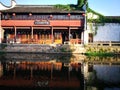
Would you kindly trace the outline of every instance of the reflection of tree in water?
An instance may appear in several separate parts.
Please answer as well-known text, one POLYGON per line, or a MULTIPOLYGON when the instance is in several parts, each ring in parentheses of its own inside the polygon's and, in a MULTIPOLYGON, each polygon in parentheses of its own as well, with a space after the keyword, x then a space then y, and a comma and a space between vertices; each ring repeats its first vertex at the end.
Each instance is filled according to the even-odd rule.
POLYGON ((117 63, 118 64, 119 63, 120 65, 120 57, 118 56, 114 56, 110 57, 108 56, 104 57, 100 56, 89 56, 91 57, 86 57, 86 61, 88 62, 95 63, 117 63))
POLYGON ((65 62, 69 62, 71 57, 73 56, 71 55, 59 55, 57 59, 59 60, 57 61, 65 62))

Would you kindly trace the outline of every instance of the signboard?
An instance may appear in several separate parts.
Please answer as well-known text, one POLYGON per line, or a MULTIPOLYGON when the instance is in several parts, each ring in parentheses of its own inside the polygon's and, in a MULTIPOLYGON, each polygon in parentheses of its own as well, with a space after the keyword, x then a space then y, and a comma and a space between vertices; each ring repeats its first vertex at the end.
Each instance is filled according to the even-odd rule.
POLYGON ((36 25, 50 25, 50 22, 47 20, 35 20, 34 23, 36 25))

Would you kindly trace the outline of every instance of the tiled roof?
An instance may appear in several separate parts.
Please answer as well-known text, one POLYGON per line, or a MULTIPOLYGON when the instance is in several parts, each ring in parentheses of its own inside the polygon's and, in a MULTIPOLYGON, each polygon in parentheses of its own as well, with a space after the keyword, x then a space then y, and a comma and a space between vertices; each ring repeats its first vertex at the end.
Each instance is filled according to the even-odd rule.
POLYGON ((71 11, 67 11, 60 9, 58 9, 51 5, 18 5, 12 9, 10 9, 2 12, 9 13, 14 13, 12 12, 17 13, 31 13, 29 12, 34 13, 84 13, 84 11, 76 10, 71 11))
POLYGON ((120 18, 120 16, 105 16, 106 18, 110 18, 115 19, 120 18))

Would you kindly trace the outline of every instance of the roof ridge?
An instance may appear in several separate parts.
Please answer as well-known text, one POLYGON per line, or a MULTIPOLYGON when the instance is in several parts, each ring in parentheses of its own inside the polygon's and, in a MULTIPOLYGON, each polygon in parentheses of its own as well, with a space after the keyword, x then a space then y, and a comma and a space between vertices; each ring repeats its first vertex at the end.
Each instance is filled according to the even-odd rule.
POLYGON ((20 5, 16 5, 16 7, 54 7, 54 5, 22 5, 18 4, 20 5))

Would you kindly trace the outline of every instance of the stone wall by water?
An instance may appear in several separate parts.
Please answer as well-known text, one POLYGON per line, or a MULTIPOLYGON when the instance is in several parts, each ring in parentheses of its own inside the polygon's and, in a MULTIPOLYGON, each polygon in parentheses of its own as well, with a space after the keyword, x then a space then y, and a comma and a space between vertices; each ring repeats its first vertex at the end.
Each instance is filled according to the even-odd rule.
POLYGON ((25 52, 40 53, 85 53, 85 48, 81 45, 59 45, 55 44, 47 45, 43 44, 45 45, 35 44, 3 44, 2 43, 1 48, 0 50, 6 52, 25 52))

